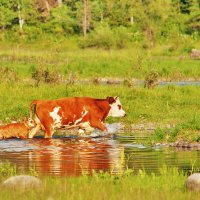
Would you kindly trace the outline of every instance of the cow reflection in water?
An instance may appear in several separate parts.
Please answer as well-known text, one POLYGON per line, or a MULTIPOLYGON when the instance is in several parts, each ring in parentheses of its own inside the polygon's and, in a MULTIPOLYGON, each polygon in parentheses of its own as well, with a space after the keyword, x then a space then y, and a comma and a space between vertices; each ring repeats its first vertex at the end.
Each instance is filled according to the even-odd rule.
POLYGON ((123 155, 123 148, 114 142, 116 141, 103 138, 98 140, 94 139, 83 139, 46 139, 48 140, 40 139, 35 139, 30 141, 31 145, 37 146, 37 150, 32 151, 34 152, 29 152, 29 166, 35 166, 36 170, 40 173, 45 174, 68 175, 79 175, 83 173, 91 174, 93 170, 94 171, 110 171, 114 173, 119 172, 123 168, 120 156, 123 155))

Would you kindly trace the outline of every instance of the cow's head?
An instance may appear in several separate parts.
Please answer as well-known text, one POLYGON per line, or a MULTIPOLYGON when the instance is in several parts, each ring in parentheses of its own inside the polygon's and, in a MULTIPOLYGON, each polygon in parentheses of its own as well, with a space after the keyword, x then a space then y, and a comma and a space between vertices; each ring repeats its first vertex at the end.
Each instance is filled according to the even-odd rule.
POLYGON ((109 101, 110 107, 111 107, 109 112, 108 115, 108 116, 117 117, 122 117, 126 115, 125 111, 124 111, 120 102, 119 97, 107 97, 108 103, 109 101))

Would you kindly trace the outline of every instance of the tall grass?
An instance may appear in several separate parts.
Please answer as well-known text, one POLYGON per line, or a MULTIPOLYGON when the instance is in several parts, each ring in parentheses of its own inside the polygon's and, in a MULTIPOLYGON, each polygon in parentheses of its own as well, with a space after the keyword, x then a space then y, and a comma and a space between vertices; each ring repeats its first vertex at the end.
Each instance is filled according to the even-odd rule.
MULTIPOLYGON (((150 174, 146 174, 145 170, 140 170, 138 174, 134 175, 131 173, 123 173, 118 175, 114 175, 107 173, 96 173, 94 172, 92 176, 84 175, 80 177, 52 177, 46 176, 40 177, 42 182, 43 187, 39 188, 38 190, 32 189, 24 191, 19 188, 12 190, 0 186, 1 191, 0 195, 0 199, 30 199, 77 199, 106 199, 110 200, 121 199, 142 199, 146 200, 155 199, 168 199, 172 200, 179 199, 193 199, 195 200, 199 198, 198 193, 194 193, 186 191, 185 185, 186 175, 174 168, 170 168, 162 167, 160 170, 160 175, 150 174)), ((0 178, 1 182, 7 178, 1 175, 0 178)))
POLYGON ((30 78, 30 72, 33 67, 43 66, 56 69, 62 74, 66 74, 69 70, 75 72, 79 75, 79 78, 109 77, 126 78, 128 76, 139 79, 144 79, 146 75, 153 70, 158 72, 160 79, 174 80, 195 79, 200 79, 200 62, 197 60, 192 60, 189 58, 189 54, 184 54, 183 58, 178 56, 163 56, 161 52, 158 56, 156 49, 146 50, 136 47, 129 49, 116 50, 114 49, 110 50, 92 49, 67 49, 64 44, 41 44, 40 45, 36 44, 26 44, 16 45, 0 44, 0 67, 7 67, 15 69, 18 74, 24 78, 30 78))
POLYGON ((16 82, 9 83, 2 83, 0 86, 0 119, 3 120, 7 118, 19 118, 23 116, 28 115, 30 102, 35 99, 53 99, 71 96, 84 96, 82 97, 90 96, 96 98, 105 98, 108 96, 119 96, 124 107, 127 113, 127 117, 119 119, 122 121, 131 123, 139 121, 151 121, 171 123, 185 122, 193 119, 193 117, 199 118, 198 108, 200 103, 198 97, 200 93, 198 86, 187 86, 183 87, 173 86, 158 87, 151 90, 141 87, 136 87, 130 88, 125 86, 105 85, 106 86, 98 85, 68 85, 62 84, 58 85, 42 84, 38 87, 35 87, 31 84, 16 82))

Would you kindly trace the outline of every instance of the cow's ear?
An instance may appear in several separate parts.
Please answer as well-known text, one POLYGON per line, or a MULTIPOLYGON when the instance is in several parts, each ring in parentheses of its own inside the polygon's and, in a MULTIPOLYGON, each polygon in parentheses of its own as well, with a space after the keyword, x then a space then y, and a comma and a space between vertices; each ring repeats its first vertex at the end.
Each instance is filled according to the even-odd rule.
POLYGON ((117 100, 120 98, 117 96, 115 96, 114 99, 117 100))
POLYGON ((115 98, 111 97, 107 97, 107 99, 110 105, 111 104, 115 102, 115 98))

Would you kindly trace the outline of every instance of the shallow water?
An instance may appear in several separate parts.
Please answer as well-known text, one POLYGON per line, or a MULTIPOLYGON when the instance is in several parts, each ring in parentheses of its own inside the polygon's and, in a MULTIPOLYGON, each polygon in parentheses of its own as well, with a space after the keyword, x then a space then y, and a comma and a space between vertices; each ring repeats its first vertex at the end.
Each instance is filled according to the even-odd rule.
MULTIPOLYGON (((127 167, 135 170, 136 173, 139 169, 144 169, 148 172, 153 172, 158 173, 160 168, 164 165, 171 167, 177 167, 183 170, 190 171, 193 164, 193 167, 200 169, 200 151, 184 149, 177 149, 173 147, 149 147, 135 141, 138 141, 138 137, 115 135, 96 138, 80 138, 60 137, 56 137, 52 139, 47 139, 39 138, 23 140, 18 139, 2 140, 0 142, 0 163, 8 161, 12 164, 15 164, 19 169, 28 170, 32 167, 40 174, 56 175, 60 176, 67 175, 79 175, 83 173, 91 173, 93 170, 98 171, 110 171, 113 173, 118 173, 127 168, 127 167)), ((145 140, 145 137, 139 137, 140 140, 145 140)))
MULTIPOLYGON (((191 80, 186 80, 184 81, 159 81, 158 84, 160 86, 170 85, 185 86, 195 85, 198 86, 200 85, 200 81, 198 79, 197 81, 191 80)), ((98 84, 106 85, 109 84, 116 85, 120 85, 124 84, 124 80, 122 79, 99 79, 98 84)), ((140 86, 144 85, 144 81, 140 80, 136 80, 132 81, 132 83, 134 86, 140 86)), ((79 84, 92 84, 90 83, 94 81, 89 80, 80 80, 76 83, 79 84)), ((66 82, 65 80, 64 82, 66 82)))

